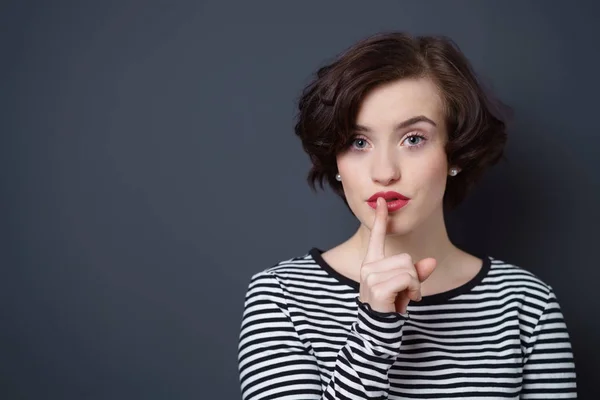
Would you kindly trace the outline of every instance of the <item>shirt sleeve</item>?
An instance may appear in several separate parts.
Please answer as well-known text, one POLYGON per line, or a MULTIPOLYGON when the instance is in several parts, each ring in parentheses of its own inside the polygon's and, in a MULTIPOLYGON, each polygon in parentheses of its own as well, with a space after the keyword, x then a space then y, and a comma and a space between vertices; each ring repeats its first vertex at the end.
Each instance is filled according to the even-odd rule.
POLYGON ((524 359, 523 376, 523 384, 520 399, 556 399, 577 398, 576 385, 576 372, 570 340, 566 324, 558 302, 552 288, 550 288, 548 300, 539 320, 528 342, 524 359))
POLYGON ((297 332, 290 316, 282 287, 274 274, 263 271, 252 277, 246 294, 238 344, 238 370, 243 400, 276 399, 378 399, 387 398, 389 390, 388 373, 398 354, 402 335, 401 331, 408 315, 396 313, 380 313, 371 309, 368 303, 363 303, 356 297, 358 308, 357 320, 352 324, 346 343, 337 354, 334 370, 330 372, 320 371, 311 345, 303 342, 297 332))

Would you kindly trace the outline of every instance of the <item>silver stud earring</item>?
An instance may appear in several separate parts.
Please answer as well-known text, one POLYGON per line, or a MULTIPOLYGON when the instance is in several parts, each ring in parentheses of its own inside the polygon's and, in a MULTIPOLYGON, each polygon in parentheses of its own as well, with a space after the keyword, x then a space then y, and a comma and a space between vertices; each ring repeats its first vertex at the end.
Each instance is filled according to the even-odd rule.
POLYGON ((336 176, 335 177, 337 181, 341 181, 341 175, 340 174, 336 174, 336 176))
POLYGON ((456 168, 451 168, 450 171, 450 175, 452 176, 456 176, 458 173, 458 169, 456 168))

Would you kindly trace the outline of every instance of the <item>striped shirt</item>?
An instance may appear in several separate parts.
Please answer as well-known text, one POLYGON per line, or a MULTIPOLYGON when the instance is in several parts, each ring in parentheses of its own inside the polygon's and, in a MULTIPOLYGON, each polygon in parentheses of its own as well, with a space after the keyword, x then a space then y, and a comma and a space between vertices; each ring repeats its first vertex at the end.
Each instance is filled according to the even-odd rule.
POLYGON ((359 300, 359 283, 340 274, 324 261, 321 249, 313 248, 304 255, 283 261, 252 275, 246 295, 238 342, 238 370, 243 400, 274 399, 537 399, 576 398, 576 375, 569 335, 556 297, 551 287, 527 270, 488 256, 480 257, 484 262, 477 275, 466 284, 446 292, 423 297, 421 301, 409 303, 407 314, 378 312, 359 300))

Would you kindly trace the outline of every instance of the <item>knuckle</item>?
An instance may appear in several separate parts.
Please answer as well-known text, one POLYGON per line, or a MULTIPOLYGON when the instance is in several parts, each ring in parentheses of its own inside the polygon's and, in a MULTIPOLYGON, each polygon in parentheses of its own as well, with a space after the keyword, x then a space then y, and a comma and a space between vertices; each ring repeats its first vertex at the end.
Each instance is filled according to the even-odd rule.
POLYGON ((383 301, 387 297, 388 293, 384 290, 380 288, 373 288, 371 292, 371 293, 370 297, 375 300, 379 302, 379 301, 383 301))
POLYGON ((393 256, 398 264, 404 267, 406 267, 412 265, 412 260, 411 256, 407 253, 401 253, 394 256, 393 256))
POLYGON ((366 282, 369 276, 372 275, 372 269, 367 266, 363 266, 360 271, 360 275, 361 281, 366 282))
POLYGON ((408 272, 406 271, 402 271, 401 273, 397 275, 397 281, 409 284, 412 278, 408 272))
POLYGON ((418 275, 415 269, 413 268, 407 271, 407 272, 409 276, 410 276, 412 280, 414 280, 418 282, 418 275))
POLYGON ((412 260, 411 256, 407 253, 400 253, 399 255, 398 253, 398 258, 404 261, 404 260, 408 261, 412 261, 412 260))
POLYGON ((418 290, 420 290, 420 283, 413 275, 410 271, 404 271, 404 272, 398 275, 398 281, 400 282, 408 288, 414 288, 418 290))
POLYGON ((412 284, 413 288, 415 291, 419 291, 421 290, 421 286, 420 282, 416 279, 413 278, 412 280, 412 284))
POLYGON ((411 256, 407 253, 402 253, 395 256, 393 256, 397 258, 396 260, 400 268, 402 268, 410 272, 412 276, 417 277, 416 270, 411 256))
POLYGON ((374 280, 375 276, 372 272, 367 272, 362 279, 364 283, 368 286, 372 286, 374 284, 374 280))

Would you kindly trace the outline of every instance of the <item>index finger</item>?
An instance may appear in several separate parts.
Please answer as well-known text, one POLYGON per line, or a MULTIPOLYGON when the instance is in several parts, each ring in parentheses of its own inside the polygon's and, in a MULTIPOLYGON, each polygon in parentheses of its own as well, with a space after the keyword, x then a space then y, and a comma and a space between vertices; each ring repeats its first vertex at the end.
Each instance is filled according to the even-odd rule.
POLYGON ((377 198, 374 222, 370 234, 367 252, 365 256, 364 263, 367 263, 379 260, 384 258, 384 247, 387 228, 387 221, 388 211, 385 199, 381 198, 377 198))

